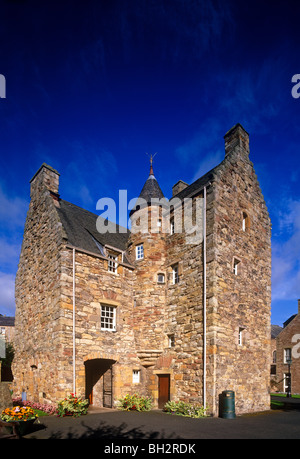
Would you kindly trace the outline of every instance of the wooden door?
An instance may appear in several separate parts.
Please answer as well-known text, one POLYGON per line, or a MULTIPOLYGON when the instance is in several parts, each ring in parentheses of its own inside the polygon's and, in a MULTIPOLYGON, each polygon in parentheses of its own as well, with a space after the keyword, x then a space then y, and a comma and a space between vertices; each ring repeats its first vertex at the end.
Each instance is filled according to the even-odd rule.
POLYGON ((170 397, 170 375, 168 374, 160 374, 162 375, 158 375, 158 409, 162 409, 167 401, 169 401, 170 397))

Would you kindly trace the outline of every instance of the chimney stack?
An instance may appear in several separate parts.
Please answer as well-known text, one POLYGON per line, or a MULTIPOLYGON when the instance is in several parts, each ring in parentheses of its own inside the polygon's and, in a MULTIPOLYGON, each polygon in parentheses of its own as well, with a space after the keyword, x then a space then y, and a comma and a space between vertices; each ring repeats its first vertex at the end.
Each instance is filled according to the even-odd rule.
POLYGON ((249 154, 249 135, 242 126, 242 125, 238 123, 234 126, 226 133, 224 137, 225 141, 225 158, 229 154, 237 150, 244 153, 249 154))
POLYGON ((58 192, 59 188, 59 178, 60 174, 53 168, 45 163, 44 162, 38 170, 30 181, 31 185, 30 195, 32 200, 38 197, 41 191, 41 186, 49 190, 50 194, 54 200, 59 201, 59 196, 58 192))
POLYGON ((188 186, 190 186, 187 183, 181 180, 179 180, 174 186, 173 184, 172 191, 172 196, 174 196, 176 195, 188 186))

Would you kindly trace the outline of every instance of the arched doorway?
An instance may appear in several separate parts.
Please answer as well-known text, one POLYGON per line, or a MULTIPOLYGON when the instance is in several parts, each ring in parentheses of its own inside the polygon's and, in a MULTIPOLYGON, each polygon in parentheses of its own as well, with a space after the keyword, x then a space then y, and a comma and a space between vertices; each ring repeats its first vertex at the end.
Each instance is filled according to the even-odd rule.
POLYGON ((113 407, 113 365, 117 360, 96 358, 94 359, 87 360, 84 362, 85 368, 85 390, 86 392, 85 397, 89 399, 90 405, 108 407, 113 407))

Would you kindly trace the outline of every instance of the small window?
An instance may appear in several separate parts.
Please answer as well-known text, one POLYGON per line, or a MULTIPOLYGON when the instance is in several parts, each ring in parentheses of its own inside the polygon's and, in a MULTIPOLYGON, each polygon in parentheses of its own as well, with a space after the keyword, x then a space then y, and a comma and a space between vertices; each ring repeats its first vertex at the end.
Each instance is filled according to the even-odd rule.
POLYGON ((285 364, 289 364, 291 361, 291 348, 285 348, 284 351, 284 362, 285 364))
POLYGON ((174 334, 169 334, 168 337, 168 347, 170 348, 175 346, 175 338, 174 334))
POLYGON ((242 229, 244 232, 247 231, 250 226, 250 222, 249 217, 246 212, 243 212, 242 215, 242 229))
POLYGON ((239 271, 240 260, 239 260, 235 258, 234 257, 233 264, 233 273, 236 275, 238 275, 239 271))
POLYGON ((139 260, 144 258, 144 253, 143 244, 141 244, 136 246, 136 259, 139 260))
POLYGON ((159 273, 157 276, 157 282, 162 284, 165 283, 165 275, 163 273, 159 273))
POLYGON ((103 305, 101 305, 101 330, 106 330, 115 331, 116 329, 116 308, 111 306, 103 305))
POLYGON ((243 342, 244 340, 244 328, 239 327, 241 328, 239 328, 238 337, 238 342, 239 346, 241 346, 245 343, 243 342))
POLYGON ((173 284, 175 284, 179 283, 179 279, 178 264, 177 264, 172 267, 172 280, 173 284))
POLYGON ((170 223, 170 233, 172 236, 175 232, 175 225, 174 218, 171 218, 170 223))
POLYGON ((158 219, 157 224, 158 228, 161 228, 162 224, 162 220, 160 219, 158 219))
POLYGON ((135 383, 140 383, 140 370, 133 370, 133 378, 132 382, 135 383))
POLYGON ((277 359, 277 354, 275 349, 273 352, 273 356, 272 363, 275 364, 277 359))
POLYGON ((117 256, 113 254, 109 254, 108 257, 108 271, 111 272, 116 273, 117 271, 117 256))

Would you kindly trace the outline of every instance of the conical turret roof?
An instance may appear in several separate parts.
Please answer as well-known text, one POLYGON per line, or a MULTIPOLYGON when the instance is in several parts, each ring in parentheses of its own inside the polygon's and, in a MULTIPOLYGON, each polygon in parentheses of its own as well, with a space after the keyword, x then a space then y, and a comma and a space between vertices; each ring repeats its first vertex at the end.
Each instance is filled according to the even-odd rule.
MULTIPOLYGON (((153 170, 152 163, 151 163, 149 176, 144 185, 140 193, 139 198, 140 199, 141 198, 146 201, 147 205, 151 205, 151 200, 154 199, 159 199, 164 198, 164 195, 154 175, 153 170)), ((137 202, 137 205, 135 209, 134 207, 130 213, 130 215, 137 210, 143 207, 142 202, 141 203, 137 202)), ((154 203, 152 202, 152 204, 156 204, 154 203)))

